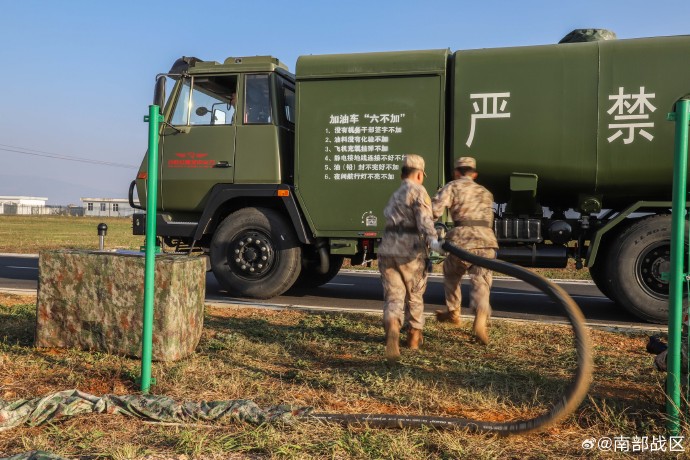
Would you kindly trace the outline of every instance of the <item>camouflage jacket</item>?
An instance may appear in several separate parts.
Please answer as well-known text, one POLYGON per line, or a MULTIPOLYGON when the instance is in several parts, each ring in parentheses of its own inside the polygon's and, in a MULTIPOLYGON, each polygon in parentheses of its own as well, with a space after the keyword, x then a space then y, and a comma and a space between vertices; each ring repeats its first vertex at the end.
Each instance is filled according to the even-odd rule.
POLYGON ((413 258, 422 253, 426 254, 428 244, 437 237, 432 216, 431 200, 426 190, 422 185, 416 184, 409 179, 405 179, 398 190, 394 192, 383 211, 386 219, 386 229, 377 253, 386 256, 403 256, 413 258))
POLYGON ((485 188, 477 183, 471 178, 466 176, 448 183, 433 197, 433 216, 438 219, 443 213, 445 208, 449 208, 450 214, 455 226, 448 234, 447 239, 464 249, 489 248, 497 249, 498 245, 493 228, 494 213, 493 208, 493 195, 485 188))

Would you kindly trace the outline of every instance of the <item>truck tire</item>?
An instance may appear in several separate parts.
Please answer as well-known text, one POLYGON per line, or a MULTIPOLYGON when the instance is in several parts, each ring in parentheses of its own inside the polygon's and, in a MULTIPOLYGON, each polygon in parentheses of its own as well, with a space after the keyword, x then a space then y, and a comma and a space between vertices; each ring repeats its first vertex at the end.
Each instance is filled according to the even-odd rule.
POLYGON ((344 256, 340 255, 329 255, 329 269, 325 274, 317 273, 317 266, 311 264, 303 265, 300 275, 295 285, 301 288, 313 288, 321 286, 332 280, 339 273, 344 261, 344 256))
POLYGON ((604 234, 599 246, 599 250, 594 264, 590 269, 590 274, 594 283, 601 292, 607 297, 612 300, 612 286, 613 280, 609 266, 608 267, 612 243, 617 240, 622 232, 629 227, 630 223, 623 222, 604 234))
POLYGON ((233 295, 258 299, 266 299, 280 295, 292 286, 299 275, 301 266, 301 247, 293 229, 286 219, 277 211, 266 208, 244 208, 233 213, 226 217, 216 230, 210 245, 210 254, 212 271, 223 288, 233 295))
POLYGON ((612 281, 609 276, 608 263, 608 248, 600 248, 593 266, 589 270, 592 279, 597 288, 607 297, 611 299, 611 285, 612 281))
POLYGON ((662 273, 669 271, 670 263, 671 215, 658 215, 642 219, 623 231, 610 248, 606 264, 610 285, 611 298, 634 315, 651 322, 664 323, 668 322, 669 282, 662 279, 662 273))

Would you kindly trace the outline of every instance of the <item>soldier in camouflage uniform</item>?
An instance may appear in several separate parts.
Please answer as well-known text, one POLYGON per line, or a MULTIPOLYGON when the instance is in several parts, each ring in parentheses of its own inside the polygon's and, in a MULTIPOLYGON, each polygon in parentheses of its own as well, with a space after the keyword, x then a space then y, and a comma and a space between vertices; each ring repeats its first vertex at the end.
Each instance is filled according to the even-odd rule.
MULTIPOLYGON (((495 258, 498 246, 493 227, 493 195, 485 188, 474 181, 477 176, 475 159, 471 157, 462 157, 457 160, 454 172, 454 180, 445 185, 434 197, 432 206, 434 218, 441 216, 447 207, 455 226, 447 234, 447 240, 468 251, 486 258, 495 258)), ((469 273, 471 282, 470 307, 476 309, 473 331, 482 343, 488 344, 487 322, 491 314, 489 297, 492 280, 492 271, 469 263, 449 254, 443 265, 445 295, 447 311, 436 310, 437 320, 460 325, 461 293, 460 283, 464 273, 469 273)))
POLYGON ((400 355, 399 346, 399 333, 404 320, 409 320, 407 344, 411 349, 418 349, 423 340, 421 331, 424 325, 424 306, 422 297, 426 288, 427 278, 426 261, 429 247, 436 251, 440 250, 432 217, 431 199, 422 184, 425 176, 424 170, 425 164, 422 156, 409 154, 404 157, 401 174, 402 183, 400 187, 391 197, 384 210, 386 225, 382 240, 377 252, 384 293, 384 307, 383 322, 386 335, 386 357, 390 360, 398 359, 400 355))

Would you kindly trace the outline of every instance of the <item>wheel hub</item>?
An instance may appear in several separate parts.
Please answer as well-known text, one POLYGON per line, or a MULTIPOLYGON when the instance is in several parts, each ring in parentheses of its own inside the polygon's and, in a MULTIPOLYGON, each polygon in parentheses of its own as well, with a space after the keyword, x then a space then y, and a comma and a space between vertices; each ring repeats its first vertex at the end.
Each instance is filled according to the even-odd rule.
POLYGON ((264 276, 271 270, 275 263, 275 251, 270 238, 256 231, 248 231, 243 233, 233 240, 230 246, 231 248, 230 260, 234 266, 233 271, 239 276, 247 278, 260 278, 264 276))
POLYGON ((247 248, 244 254, 245 259, 249 262, 254 262, 257 258, 257 252, 254 248, 250 247, 248 248, 247 248))
POLYGON ((669 293, 669 284, 668 279, 664 279, 664 274, 668 274, 670 270, 670 245, 666 242, 652 247, 645 251, 638 260, 637 267, 637 273, 643 287, 650 294, 656 297, 668 298, 669 293))

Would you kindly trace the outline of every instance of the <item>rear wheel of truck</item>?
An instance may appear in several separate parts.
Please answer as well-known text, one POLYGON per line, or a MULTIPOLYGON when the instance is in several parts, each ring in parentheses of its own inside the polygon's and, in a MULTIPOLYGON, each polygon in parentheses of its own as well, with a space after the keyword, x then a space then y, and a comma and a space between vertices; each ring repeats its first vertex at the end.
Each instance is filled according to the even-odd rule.
POLYGON ((344 261, 344 256, 340 255, 329 255, 329 268, 326 273, 318 273, 318 263, 310 262, 302 265, 302 270, 298 279, 295 284, 296 286, 304 288, 312 288, 321 286, 332 280, 339 273, 344 261))
POLYGON ((664 323, 668 321, 669 284, 662 274, 670 271, 671 215, 659 215, 642 219, 623 231, 611 246, 606 263, 608 274, 611 298, 636 316, 651 322, 664 323))
POLYGON ((611 278, 609 277, 607 249, 600 247, 597 257, 593 266, 589 270, 592 280, 597 287, 606 297, 611 298, 611 278))
POLYGON ((629 226, 627 223, 621 223, 603 235, 595 261, 593 265, 589 270, 593 281, 599 290, 607 297, 612 299, 612 288, 611 286, 614 281, 611 270, 609 267, 609 263, 611 248, 613 244, 624 230, 629 226))
POLYGON ((301 264, 301 250, 299 242, 292 227, 279 212, 266 208, 246 208, 235 212, 226 217, 216 231, 211 241, 210 254, 212 270, 222 287, 228 290, 229 294, 259 299, 267 299, 281 294, 291 287, 299 275, 301 264))

